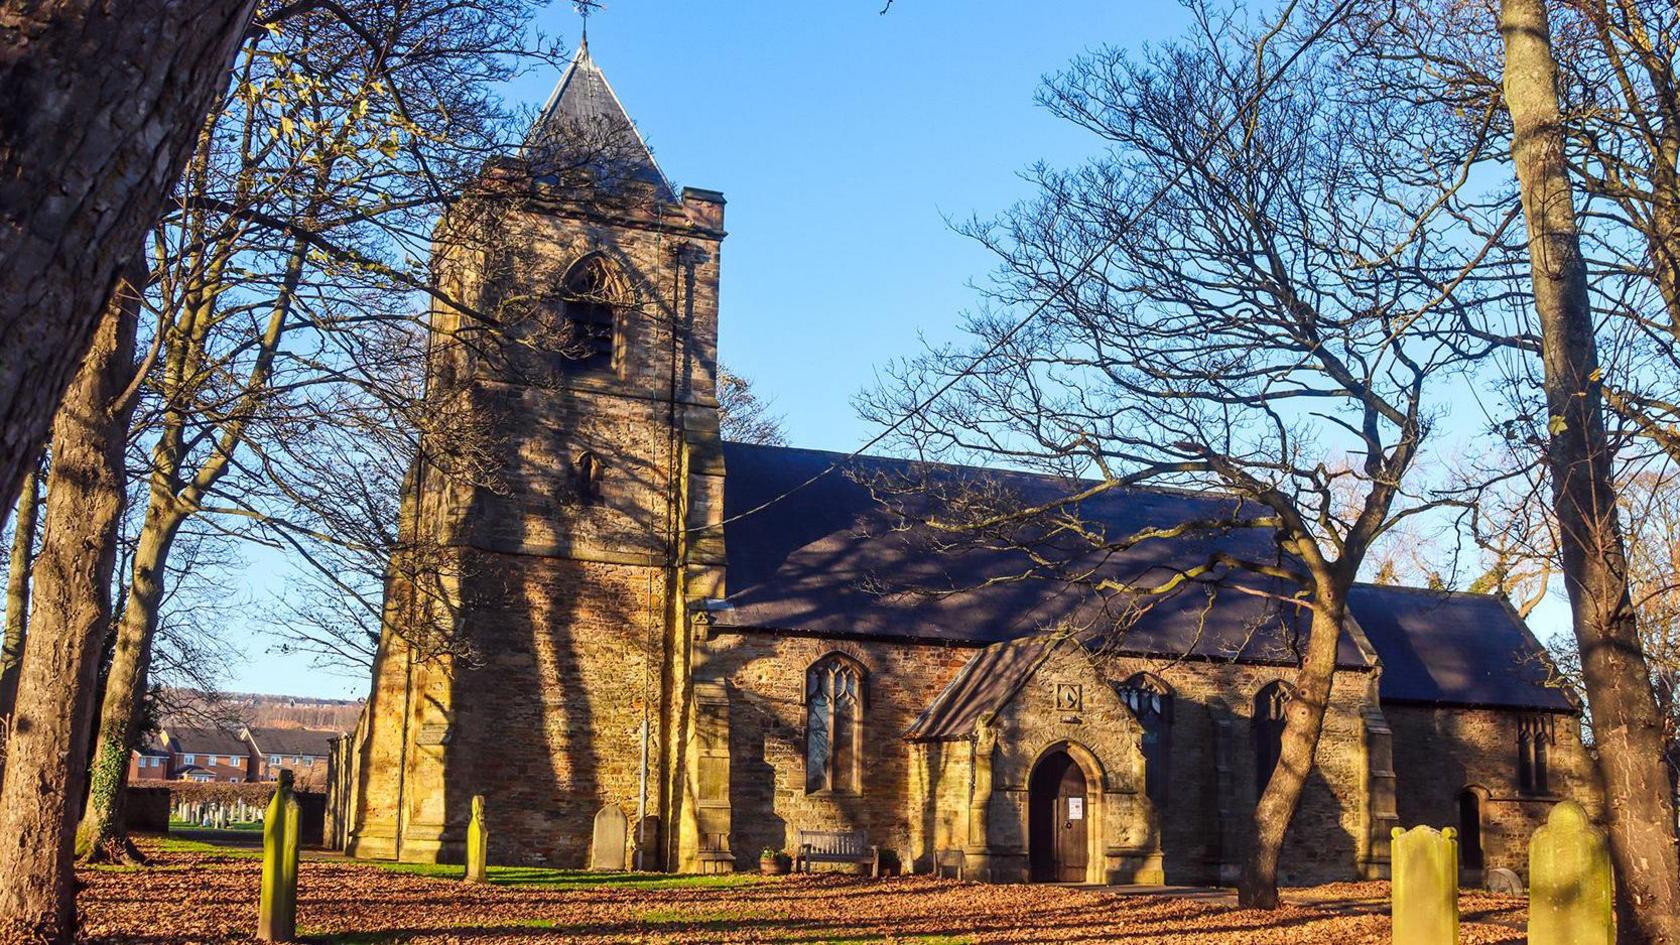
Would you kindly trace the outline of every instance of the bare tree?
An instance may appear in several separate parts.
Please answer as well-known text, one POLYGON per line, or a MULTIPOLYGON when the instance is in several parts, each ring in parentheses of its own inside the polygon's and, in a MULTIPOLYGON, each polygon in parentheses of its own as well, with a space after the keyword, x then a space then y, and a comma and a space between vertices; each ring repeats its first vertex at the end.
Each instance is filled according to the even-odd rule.
POLYGON ((1616 500, 1614 456, 1604 427, 1603 378, 1565 148, 1549 22, 1545 0, 1502 0, 1500 27, 1505 47, 1504 99, 1512 120, 1512 151, 1527 228, 1535 315, 1541 338, 1549 437, 1546 450, 1565 581, 1582 662, 1582 677, 1593 716, 1593 733, 1607 793, 1610 834, 1620 890, 1620 938, 1630 942, 1680 943, 1680 853, 1676 850, 1674 801, 1663 762, 1662 723, 1651 686, 1629 585, 1628 565, 1616 500))
POLYGON ((1560 36, 1555 55, 1565 162, 1585 197, 1581 213, 1583 246, 1593 307, 1609 317, 1611 356, 1605 365, 1604 395, 1608 407, 1651 447, 1680 463, 1680 7, 1657 0, 1580 0, 1559 6, 1560 36))
POLYGON ((84 781, 101 641, 110 625, 110 592, 124 491, 124 433, 134 401, 134 346, 139 307, 136 291, 118 292, 54 424, 43 546, 36 562, 34 618, 27 637, 15 717, 11 720, 7 777, 0 793, 0 889, 0 939, 68 945, 76 939, 73 863, 74 826, 84 781))
MULTIPOLYGON (((1642 474, 1618 485, 1623 518, 1631 524, 1626 539, 1629 563, 1629 579, 1644 650, 1651 675, 1651 685, 1663 725, 1664 756, 1671 783, 1680 784, 1680 579, 1680 489, 1676 489, 1672 470, 1661 474, 1642 474)), ((1579 651, 1572 636, 1549 642, 1560 683, 1580 692, 1586 692, 1579 651)))
POLYGON ((89 858, 134 856, 120 824, 122 789, 168 592, 169 561, 182 530, 195 520, 230 533, 273 525, 265 504, 286 499, 287 444, 311 426, 334 424, 345 389, 378 391, 383 381, 363 358, 380 325, 413 323, 415 294, 433 291, 424 262, 436 215, 460 197, 485 160, 506 148, 516 127, 492 90, 537 52, 527 31, 530 0, 506 0, 466 5, 437 0, 397 5, 358 1, 298 5, 246 38, 224 97, 202 130, 169 214, 152 235, 153 287, 146 300, 159 311, 159 358, 148 382, 137 438, 146 445, 147 491, 104 697, 89 799, 78 847, 89 858))
POLYGON ((771 403, 762 398, 750 379, 730 371, 728 367, 720 364, 717 378, 720 428, 724 440, 765 445, 786 445, 787 441, 782 416, 770 413, 771 403))
POLYGON ((1311 48, 1346 8, 1307 28, 1255 26, 1202 2, 1188 38, 1133 56, 1100 49, 1052 80, 1040 97, 1053 112, 1096 134, 1109 150, 1077 170, 1033 169, 1038 199, 969 231, 1003 261, 986 310, 966 322, 974 344, 937 349, 892 371, 894 384, 863 398, 866 415, 898 427, 901 448, 932 458, 1023 466, 1067 477, 1067 494, 1050 502, 973 499, 937 516, 935 528, 993 546, 1011 541, 1032 557, 1036 577, 1080 581, 1126 602, 1117 612, 1136 613, 1152 598, 1186 592, 1261 594, 1304 631, 1279 763, 1256 810, 1257 835, 1238 892, 1244 906, 1275 907, 1277 858, 1316 753, 1351 588, 1374 541, 1440 503, 1407 482, 1432 430, 1426 393, 1484 353, 1445 334, 1460 310, 1480 302, 1471 273, 1482 242, 1436 209, 1461 174, 1454 149, 1422 146, 1430 135, 1461 131, 1424 123, 1404 98, 1363 98, 1345 84, 1342 57, 1311 48), (1137 534, 1112 535, 1080 516, 1080 504, 1134 486, 1169 486, 1206 494, 1196 518, 1156 522, 1137 534), (1183 540, 1212 549, 1195 565, 1118 583, 1079 562, 1107 559, 1156 538, 1183 540), (1263 555, 1225 538, 1255 531, 1268 537, 1263 555), (1390 154, 1424 155, 1416 164, 1397 168, 1390 154), (1071 565, 1045 560, 1054 550, 1071 565))
POLYGON ((0 162, 0 348, 8 353, 0 365, 0 524, 4 524, 26 470, 38 453, 57 405, 85 353, 98 317, 122 270, 158 216, 186 160, 204 116, 224 84, 230 59, 249 23, 255 0, 121 0, 24 0, 0 10, 0 162))

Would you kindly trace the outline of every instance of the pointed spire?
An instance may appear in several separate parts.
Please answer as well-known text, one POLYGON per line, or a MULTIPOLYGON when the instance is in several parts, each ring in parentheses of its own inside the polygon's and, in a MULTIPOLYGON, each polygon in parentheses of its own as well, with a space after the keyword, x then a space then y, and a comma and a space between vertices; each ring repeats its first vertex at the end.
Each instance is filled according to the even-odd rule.
POLYGON ((552 159, 563 162, 566 150, 583 149, 600 152, 586 163, 599 163, 608 176, 655 185, 662 200, 675 200, 672 189, 599 66, 594 62, 584 37, 528 135, 521 155, 528 160, 552 159))

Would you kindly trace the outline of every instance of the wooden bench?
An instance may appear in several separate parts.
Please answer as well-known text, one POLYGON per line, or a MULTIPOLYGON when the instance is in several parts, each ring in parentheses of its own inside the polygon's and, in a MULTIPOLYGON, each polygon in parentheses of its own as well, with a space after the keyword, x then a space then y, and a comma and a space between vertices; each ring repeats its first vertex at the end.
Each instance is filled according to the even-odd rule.
POLYGON ((880 855, 878 846, 869 844, 866 833, 862 831, 830 830, 809 830, 799 829, 796 836, 795 872, 809 872, 814 862, 869 864, 871 877, 880 876, 880 855))

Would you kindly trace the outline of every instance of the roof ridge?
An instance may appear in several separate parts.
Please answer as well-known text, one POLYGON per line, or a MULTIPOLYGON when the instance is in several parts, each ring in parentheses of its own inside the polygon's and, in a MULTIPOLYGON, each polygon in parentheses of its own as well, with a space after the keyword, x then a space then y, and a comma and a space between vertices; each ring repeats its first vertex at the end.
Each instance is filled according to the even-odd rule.
POLYGON ((1505 594, 1499 593, 1462 589, 1422 587, 1404 584, 1384 584, 1368 581, 1355 581, 1353 587, 1360 588, 1403 591, 1444 596, 1463 596, 1489 599, 1497 601, 1505 598, 1505 594))
MULTIPOLYGON (((876 453, 857 453, 797 446, 753 443, 745 441, 725 440, 725 445, 766 451, 795 452, 820 455, 841 460, 924 465, 959 471, 980 472, 1022 477, 1048 483, 1066 479, 1052 474, 1003 467, 965 464, 936 460, 913 459, 876 453)), ((1207 500, 1242 498, 1235 493, 1215 491, 1199 491, 1187 488, 1157 485, 1125 484, 1115 486, 1118 490, 1135 493, 1168 495, 1207 500)), ((1072 477, 1076 483, 1099 484, 1105 480, 1085 477, 1072 477)))

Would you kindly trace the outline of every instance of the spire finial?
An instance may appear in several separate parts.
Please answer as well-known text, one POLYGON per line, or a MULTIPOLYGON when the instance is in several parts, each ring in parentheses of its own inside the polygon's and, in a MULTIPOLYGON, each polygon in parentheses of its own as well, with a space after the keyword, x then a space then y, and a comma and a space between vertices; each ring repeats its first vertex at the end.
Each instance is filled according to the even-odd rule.
POLYGON ((603 8, 603 4, 597 0, 573 0, 573 5, 581 20, 582 24, 581 29, 580 52, 587 53, 587 30, 588 20, 593 11, 603 8))

